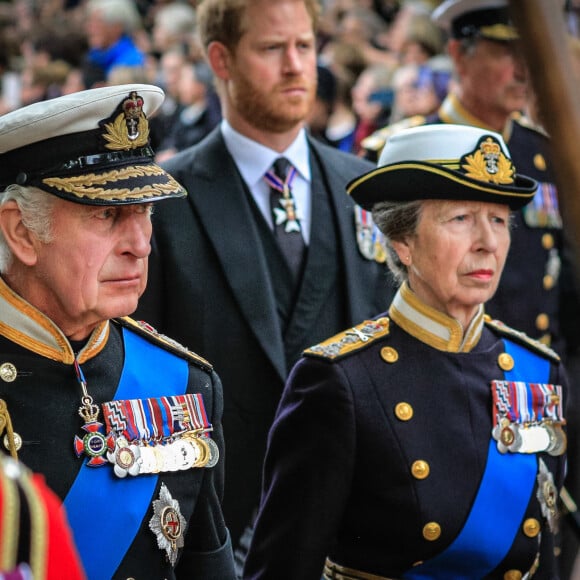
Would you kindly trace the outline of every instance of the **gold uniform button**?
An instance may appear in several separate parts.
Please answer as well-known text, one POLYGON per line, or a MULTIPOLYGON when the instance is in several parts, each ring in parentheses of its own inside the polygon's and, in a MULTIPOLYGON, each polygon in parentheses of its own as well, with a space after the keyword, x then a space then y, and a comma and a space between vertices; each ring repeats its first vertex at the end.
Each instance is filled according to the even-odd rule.
POLYGON ((3 381, 8 382, 13 382, 17 377, 17 368, 11 363, 7 362, 0 365, 0 377, 3 381))
POLYGON ((550 320, 548 315, 544 313, 540 313, 536 318, 536 328, 541 331, 546 331, 549 327, 550 320))
POLYGON ((411 469, 412 474, 416 479, 421 480, 425 479, 429 476, 430 470, 429 464, 423 460, 417 460, 412 464, 411 469))
POLYGON ((540 524, 538 520, 534 518, 529 518, 524 521, 523 527, 523 531, 526 536, 531 538, 535 538, 539 534, 540 530, 540 524))
POLYGON ((396 405, 395 410, 395 414, 398 419, 402 421, 409 421, 413 416, 414 411, 412 407, 409 403, 401 402, 396 405))
POLYGON ((399 357, 398 352, 394 348, 390 347, 383 347, 380 352, 381 357, 384 361, 389 363, 393 363, 397 361, 399 357))
POLYGON ((523 576, 522 572, 518 570, 508 570, 504 575, 504 580, 521 580, 523 576))
POLYGON ((549 250, 553 248, 554 246, 554 239, 552 234, 546 233, 542 236, 541 242, 544 249, 549 250))
POLYGON ((543 286, 545 290, 550 290, 555 286, 555 282, 553 276, 549 275, 545 275, 543 278, 543 286))
POLYGON ((430 541, 434 541, 438 539, 441 535, 441 529, 440 525, 436 522, 429 522, 424 526, 423 531, 423 536, 426 540, 430 541))
POLYGON ((514 361, 512 357, 507 353, 503 353, 499 355, 498 359, 498 363, 500 368, 505 371, 509 371, 513 369, 514 367, 514 361))
POLYGON ((534 166, 538 169, 542 171, 546 171, 546 163, 545 159, 542 154, 538 153, 534 156, 533 160, 534 166))

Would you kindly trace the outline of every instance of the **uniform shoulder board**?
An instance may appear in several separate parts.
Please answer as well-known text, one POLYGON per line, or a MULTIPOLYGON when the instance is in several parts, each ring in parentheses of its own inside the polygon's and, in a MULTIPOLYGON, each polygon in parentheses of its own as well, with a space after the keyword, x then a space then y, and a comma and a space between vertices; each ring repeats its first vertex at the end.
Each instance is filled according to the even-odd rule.
POLYGON ((310 347, 304 351, 304 355, 324 358, 332 360, 337 360, 349 354, 360 350, 367 347, 376 340, 389 334, 389 324, 390 322, 388 317, 383 317, 375 320, 367 320, 360 324, 336 335, 317 345, 310 347))
POLYGON ((127 316, 114 319, 114 321, 121 325, 134 331, 141 336, 184 359, 200 367, 208 372, 213 371, 213 366, 206 360, 202 357, 191 351, 176 341, 157 331, 154 327, 143 321, 137 321, 127 316))
POLYGON ((485 317, 485 324, 493 329, 499 334, 511 338, 516 342, 531 349, 531 350, 542 355, 556 363, 560 361, 560 357, 556 352, 537 340, 533 339, 524 333, 516 330, 506 325, 501 321, 492 319, 487 314, 485 317))
POLYGON ((536 132, 540 133, 546 137, 550 137, 549 136, 544 127, 536 123, 529 117, 525 115, 520 112, 514 112, 512 115, 512 119, 520 125, 526 128, 536 132))
POLYGON ((425 116, 420 115, 416 115, 401 120, 380 129, 376 131, 361 141, 361 147, 368 151, 376 152, 378 157, 387 141, 391 136, 400 131, 408 128, 420 126, 425 124, 427 120, 425 116))

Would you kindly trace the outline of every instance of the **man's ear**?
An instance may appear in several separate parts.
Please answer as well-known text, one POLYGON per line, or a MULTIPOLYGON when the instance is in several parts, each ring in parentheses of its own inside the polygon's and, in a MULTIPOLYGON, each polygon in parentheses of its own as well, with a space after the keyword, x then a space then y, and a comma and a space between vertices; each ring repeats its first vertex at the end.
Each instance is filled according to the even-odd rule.
POLYGON ((462 76, 463 71, 467 61, 466 56, 466 52, 462 45, 460 40, 454 39, 453 38, 448 40, 447 47, 447 51, 450 58, 453 63, 454 68, 458 76, 462 76))
POLYGON ((23 223, 21 211, 15 200, 9 200, 0 207, 0 228, 9 247, 14 256, 25 265, 30 266, 35 265, 38 257, 37 250, 38 240, 35 235, 30 232, 23 223))
POLYGON ((229 73, 231 58, 229 51, 223 43, 217 41, 213 41, 208 45, 207 54, 208 61, 216 77, 223 80, 229 80, 229 73))

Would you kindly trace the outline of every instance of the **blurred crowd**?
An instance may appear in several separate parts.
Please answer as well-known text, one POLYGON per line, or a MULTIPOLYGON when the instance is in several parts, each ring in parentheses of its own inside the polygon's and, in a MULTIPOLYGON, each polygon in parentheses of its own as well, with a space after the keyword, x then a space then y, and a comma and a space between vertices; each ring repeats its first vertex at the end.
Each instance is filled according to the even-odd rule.
MULTIPOLYGON (((28 104, 84 89, 107 85, 140 82, 156 84, 166 91, 164 107, 152 122, 152 142, 160 162, 202 139, 221 119, 219 102, 214 92, 211 71, 205 63, 196 32, 196 0, 15 0, 0 3, 0 114, 28 104)), ((316 137, 344 151, 362 155, 361 141, 380 127, 418 115, 430 115, 437 110, 453 82, 450 62, 445 53, 445 39, 442 32, 430 19, 431 12, 440 3, 436 0, 324 0, 318 40, 319 58, 319 82, 317 102, 309 120, 310 131, 316 137)), ((571 36, 577 37, 577 3, 568 0, 565 5, 571 36)))
MULTIPOLYGON (((156 84, 165 90, 167 97, 162 110, 152 122, 152 141, 160 162, 203 138, 220 120, 221 112, 213 87, 211 70, 205 64, 196 32, 196 0, 14 0, 0 3, 0 114, 28 104, 84 89, 106 85, 139 82, 156 84)), ((309 120, 310 131, 315 136, 345 151, 360 153, 360 142, 380 126, 418 114, 427 115, 435 111, 448 90, 451 74, 441 31, 430 21, 430 13, 439 2, 426 0, 325 0, 319 34, 319 78, 318 101, 309 120)))

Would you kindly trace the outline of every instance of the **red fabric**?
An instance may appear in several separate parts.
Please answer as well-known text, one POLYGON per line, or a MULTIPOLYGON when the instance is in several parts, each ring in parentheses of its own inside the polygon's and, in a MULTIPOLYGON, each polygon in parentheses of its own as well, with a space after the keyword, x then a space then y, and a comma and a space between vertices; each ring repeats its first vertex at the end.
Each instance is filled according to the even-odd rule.
POLYGON ((357 152, 360 150, 361 141, 370 135, 375 131, 376 127, 375 122, 364 120, 360 120, 357 125, 355 130, 354 145, 354 151, 357 152))
POLYGON ((43 476, 36 474, 33 477, 33 483, 41 498, 46 510, 47 520, 47 544, 46 580, 85 580, 86 577, 77 552, 64 508, 58 497, 46 486, 43 476))

